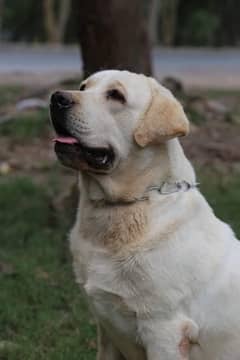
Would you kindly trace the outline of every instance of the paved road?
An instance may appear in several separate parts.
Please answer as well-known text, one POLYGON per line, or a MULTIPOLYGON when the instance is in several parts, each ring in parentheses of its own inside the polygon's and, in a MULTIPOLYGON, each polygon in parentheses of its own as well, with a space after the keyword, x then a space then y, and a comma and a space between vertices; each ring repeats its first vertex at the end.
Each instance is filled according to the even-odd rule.
MULTIPOLYGON (((152 54, 155 75, 159 78, 169 75, 177 77, 183 81, 187 86, 191 86, 240 88, 240 49, 222 49, 216 50, 194 49, 168 49, 156 48, 152 54)), ((51 76, 52 81, 65 76, 78 74, 81 67, 81 57, 77 47, 59 47, 55 48, 47 47, 34 47, 5 45, 0 45, 0 82, 9 78, 24 79, 34 79, 38 81, 49 81, 51 76)))

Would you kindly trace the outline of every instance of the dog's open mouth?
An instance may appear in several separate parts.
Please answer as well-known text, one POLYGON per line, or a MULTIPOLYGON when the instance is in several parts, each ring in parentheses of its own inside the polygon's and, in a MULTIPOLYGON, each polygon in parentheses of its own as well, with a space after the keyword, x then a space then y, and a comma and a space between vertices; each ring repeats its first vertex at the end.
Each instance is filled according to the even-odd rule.
POLYGON ((112 147, 90 147, 80 142, 77 138, 67 134, 65 135, 59 135, 52 140, 55 142, 55 150, 58 157, 61 162, 66 166, 73 168, 77 170, 90 170, 100 172, 104 172, 108 170, 112 167, 114 160, 114 153, 112 147))

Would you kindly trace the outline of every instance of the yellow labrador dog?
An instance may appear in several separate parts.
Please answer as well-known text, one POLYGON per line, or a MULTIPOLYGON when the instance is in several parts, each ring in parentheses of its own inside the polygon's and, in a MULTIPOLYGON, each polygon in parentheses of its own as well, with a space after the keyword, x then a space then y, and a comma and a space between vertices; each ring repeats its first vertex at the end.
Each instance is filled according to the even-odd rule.
POLYGON ((89 304, 98 321, 99 339, 97 360, 240 360, 240 246, 230 227, 215 217, 214 213, 197 188, 194 170, 184 154, 177 137, 188 134, 189 124, 181 105, 170 92, 151 78, 125 71, 101 71, 85 80, 78 91, 58 91, 51 96, 51 119, 56 132, 55 149, 58 157, 63 164, 79 171, 80 201, 76 222, 70 236, 70 242, 76 278, 87 297, 89 304))

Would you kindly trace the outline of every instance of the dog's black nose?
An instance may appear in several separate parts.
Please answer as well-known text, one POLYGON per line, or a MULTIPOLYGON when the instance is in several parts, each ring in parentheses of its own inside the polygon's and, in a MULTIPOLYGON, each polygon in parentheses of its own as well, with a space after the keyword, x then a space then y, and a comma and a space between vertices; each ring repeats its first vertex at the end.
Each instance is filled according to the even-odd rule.
POLYGON ((73 99, 70 93, 68 92, 61 91, 57 91, 53 93, 50 100, 52 106, 53 106, 60 109, 63 108, 68 108, 72 106, 74 102, 73 103, 73 99))

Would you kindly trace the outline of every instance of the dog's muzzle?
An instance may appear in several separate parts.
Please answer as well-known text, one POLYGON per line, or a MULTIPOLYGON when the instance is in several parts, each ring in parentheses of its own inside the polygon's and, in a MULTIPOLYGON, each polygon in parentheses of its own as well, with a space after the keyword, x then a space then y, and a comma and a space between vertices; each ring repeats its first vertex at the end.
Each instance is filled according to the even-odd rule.
POLYGON ((75 103, 70 92, 58 91, 52 94, 50 102, 50 111, 52 124, 55 130, 57 135, 54 139, 55 145, 55 151, 59 159, 64 165, 77 170, 86 170, 101 173, 106 173, 113 167, 115 156, 113 149, 110 145, 107 147, 94 147, 88 146, 81 137, 75 130, 74 132, 74 127, 68 119, 69 111, 74 107, 75 103))

